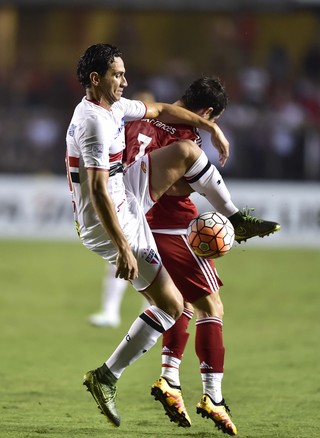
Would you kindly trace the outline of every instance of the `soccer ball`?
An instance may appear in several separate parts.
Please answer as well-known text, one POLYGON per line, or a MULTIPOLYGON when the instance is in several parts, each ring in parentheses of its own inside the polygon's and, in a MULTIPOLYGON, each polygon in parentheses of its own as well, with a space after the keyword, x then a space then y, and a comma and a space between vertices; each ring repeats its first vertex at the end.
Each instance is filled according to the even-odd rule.
POLYGON ((216 212, 206 212, 201 214, 190 222, 187 231, 187 240, 195 254, 198 256, 210 259, 218 258, 229 252, 234 242, 235 235, 233 226, 229 220, 229 219, 220 213, 216 212))

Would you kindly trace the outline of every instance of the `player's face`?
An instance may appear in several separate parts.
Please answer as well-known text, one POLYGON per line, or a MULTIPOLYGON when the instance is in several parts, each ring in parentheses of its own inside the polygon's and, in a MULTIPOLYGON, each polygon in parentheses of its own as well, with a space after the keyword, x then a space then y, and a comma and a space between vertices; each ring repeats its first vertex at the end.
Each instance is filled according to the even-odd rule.
POLYGON ((125 77, 125 70, 123 60, 119 57, 115 57, 113 62, 110 66, 105 75, 100 80, 100 89, 102 93, 104 99, 111 105, 120 99, 123 93, 124 88, 128 85, 127 81, 125 77))

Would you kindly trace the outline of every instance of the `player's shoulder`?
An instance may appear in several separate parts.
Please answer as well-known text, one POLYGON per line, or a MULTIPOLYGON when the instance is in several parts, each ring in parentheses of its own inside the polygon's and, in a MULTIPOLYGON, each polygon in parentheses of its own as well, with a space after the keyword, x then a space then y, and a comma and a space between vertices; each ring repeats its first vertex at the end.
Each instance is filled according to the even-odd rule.
POLYGON ((175 125, 177 135, 192 139, 198 136, 199 134, 199 132, 197 128, 189 125, 183 124, 175 124, 174 127, 175 125))
POLYGON ((74 126, 74 136, 77 137, 84 135, 91 135, 99 130, 105 130, 106 126, 113 127, 113 122, 111 117, 107 111, 97 105, 92 104, 88 106, 84 101, 82 105, 78 106, 77 111, 76 110, 72 119, 72 126, 74 126))
POLYGON ((144 112, 146 108, 146 107, 144 103, 142 101, 130 99, 123 97, 122 96, 119 100, 112 105, 112 109, 119 109, 124 111, 128 109, 137 108, 143 108, 144 112))
POLYGON ((185 140, 197 141, 198 135, 197 129, 193 127, 188 125, 178 124, 173 124, 166 127, 162 131, 161 137, 165 139, 167 144, 171 143, 176 141, 185 140))
POLYGON ((107 111, 102 107, 96 103, 92 101, 88 100, 84 97, 80 103, 77 106, 75 110, 75 115, 80 119, 84 119, 88 118, 95 119, 108 116, 108 111, 107 111))

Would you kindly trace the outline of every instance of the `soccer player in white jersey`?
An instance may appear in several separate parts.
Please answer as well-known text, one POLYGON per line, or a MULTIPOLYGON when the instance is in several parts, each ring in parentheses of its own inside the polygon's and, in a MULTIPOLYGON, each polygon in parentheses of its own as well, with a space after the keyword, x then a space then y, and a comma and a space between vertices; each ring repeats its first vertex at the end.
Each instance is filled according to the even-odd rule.
MULTIPOLYGON (((107 264, 102 283, 101 304, 101 308, 99 312, 89 315, 88 320, 91 325, 98 327, 102 327, 115 328, 119 326, 121 322, 121 305, 125 295, 128 286, 128 282, 115 276, 116 267, 110 264, 107 264)), ((142 89, 136 92, 132 95, 132 99, 137 100, 141 100, 145 102, 152 102, 156 100, 154 95, 149 89, 142 89)), ((147 307, 147 301, 143 296, 142 299, 141 311, 147 307)))
POLYGON ((123 183, 122 151, 125 147, 124 136, 124 120, 138 120, 144 117, 157 118, 165 123, 185 123, 209 131, 219 153, 220 163, 224 165, 228 157, 229 144, 216 124, 178 106, 160 103, 146 103, 126 99, 121 96, 127 84, 122 54, 116 47, 106 44, 97 44, 88 48, 80 59, 77 70, 78 78, 86 90, 86 95, 76 108, 67 132, 67 149, 66 160, 76 225, 80 238, 85 246, 111 263, 116 265, 116 276, 131 281, 135 288, 146 296, 152 304, 133 323, 124 339, 109 358, 99 367, 86 373, 83 382, 92 395, 104 415, 116 426, 121 425, 115 402, 116 384, 125 368, 140 357, 153 346, 161 334, 172 326, 182 313, 183 307, 182 297, 162 263, 144 214, 180 177, 185 176, 193 189, 205 194, 210 202, 217 185, 227 204, 231 202, 229 193, 221 184, 219 173, 211 167, 205 154, 192 142, 186 140, 152 152, 149 156, 144 156, 126 169, 126 188, 123 183))

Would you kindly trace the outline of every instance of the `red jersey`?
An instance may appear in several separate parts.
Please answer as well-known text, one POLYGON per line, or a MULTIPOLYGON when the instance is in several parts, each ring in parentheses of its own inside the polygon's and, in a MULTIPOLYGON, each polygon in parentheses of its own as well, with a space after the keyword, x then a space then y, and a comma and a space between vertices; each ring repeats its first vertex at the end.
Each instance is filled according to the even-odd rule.
MULTIPOLYGON (((124 160, 129 164, 145 154, 177 141, 184 139, 193 140, 201 147, 201 138, 197 129, 186 125, 168 125, 156 119, 144 119, 142 120, 127 123, 125 128, 126 146, 124 154, 124 160)), ((190 221, 198 215, 197 208, 188 196, 171 196, 163 195, 159 200, 146 215, 149 225, 152 230, 163 230, 170 231, 174 235, 174 230, 183 232, 187 227, 190 221)))

